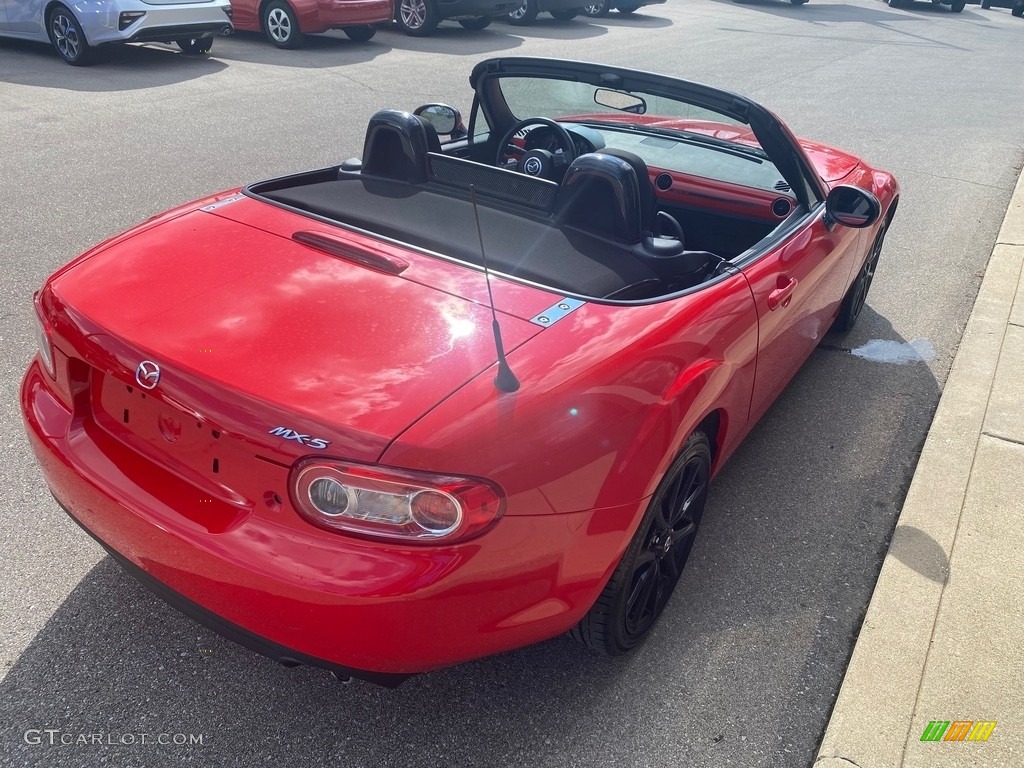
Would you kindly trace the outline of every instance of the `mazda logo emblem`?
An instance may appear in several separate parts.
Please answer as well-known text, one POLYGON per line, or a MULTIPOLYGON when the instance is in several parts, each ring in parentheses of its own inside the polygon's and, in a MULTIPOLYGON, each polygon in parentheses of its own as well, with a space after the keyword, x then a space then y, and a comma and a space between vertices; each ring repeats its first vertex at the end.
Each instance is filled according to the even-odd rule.
POLYGON ((527 159, 524 165, 524 171, 530 175, 538 175, 542 168, 542 163, 535 156, 527 159))
POLYGON ((139 386, 145 389, 150 390, 154 389, 159 382, 161 373, 158 365, 154 362, 146 360, 140 363, 137 368, 135 377, 139 386))

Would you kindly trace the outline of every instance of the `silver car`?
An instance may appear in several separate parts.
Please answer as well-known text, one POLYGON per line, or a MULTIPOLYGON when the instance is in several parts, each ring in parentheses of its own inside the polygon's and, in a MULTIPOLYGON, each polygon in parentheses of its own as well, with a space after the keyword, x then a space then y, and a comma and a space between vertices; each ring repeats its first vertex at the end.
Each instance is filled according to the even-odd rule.
POLYGON ((97 47, 114 43, 141 42, 175 42, 185 53, 209 53, 216 35, 232 30, 230 0, 64 0, 60 3, 49 0, 0 0, 0 36, 50 42, 65 61, 73 65, 87 64, 92 59, 97 47))

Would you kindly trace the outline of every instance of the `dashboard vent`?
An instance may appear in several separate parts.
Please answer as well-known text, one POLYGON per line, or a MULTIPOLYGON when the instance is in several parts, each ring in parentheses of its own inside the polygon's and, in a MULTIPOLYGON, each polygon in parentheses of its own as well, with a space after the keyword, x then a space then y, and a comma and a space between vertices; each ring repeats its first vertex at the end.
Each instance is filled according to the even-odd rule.
POLYGON ((786 192, 791 191, 791 186, 785 180, 780 180, 775 184, 773 188, 778 191, 786 192))

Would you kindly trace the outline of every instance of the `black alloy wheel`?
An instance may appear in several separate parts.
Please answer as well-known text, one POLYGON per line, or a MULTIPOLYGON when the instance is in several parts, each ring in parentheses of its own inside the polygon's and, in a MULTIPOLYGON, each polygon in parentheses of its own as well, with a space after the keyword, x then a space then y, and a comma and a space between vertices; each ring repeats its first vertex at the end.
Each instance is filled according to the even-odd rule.
POLYGON ((890 216, 877 234, 872 247, 854 281, 843 300, 839 314, 833 325, 834 330, 847 331, 853 328, 863 309, 878 264, 890 216))
POLYGON ((569 633, 573 638, 602 654, 616 656, 631 650, 647 636, 664 609, 679 580, 690 554, 704 510, 709 486, 711 459, 710 441, 705 433, 699 430, 690 435, 653 496, 636 533, 606 586, 589 612, 569 633))

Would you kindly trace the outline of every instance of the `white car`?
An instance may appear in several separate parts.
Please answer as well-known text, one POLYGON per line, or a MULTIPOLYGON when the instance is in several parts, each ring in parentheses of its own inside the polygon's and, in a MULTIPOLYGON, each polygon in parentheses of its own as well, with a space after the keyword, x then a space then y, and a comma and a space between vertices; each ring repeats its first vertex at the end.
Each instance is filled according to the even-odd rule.
POLYGON ((73 65, 88 64, 98 46, 116 43, 141 42, 175 42, 185 53, 209 53, 216 35, 232 30, 230 0, 66 0, 56 3, 45 0, 0 0, 0 36, 51 43, 65 61, 73 65))

